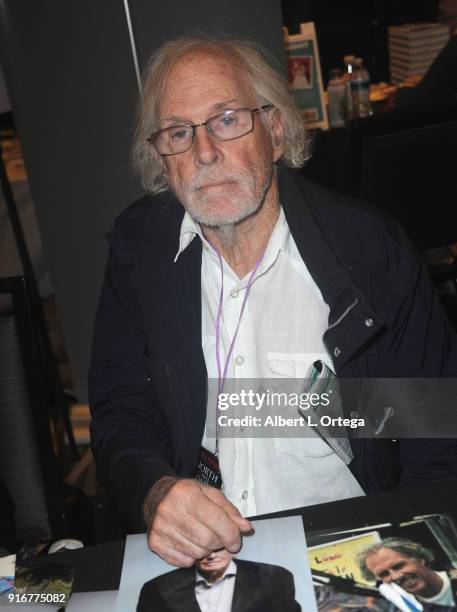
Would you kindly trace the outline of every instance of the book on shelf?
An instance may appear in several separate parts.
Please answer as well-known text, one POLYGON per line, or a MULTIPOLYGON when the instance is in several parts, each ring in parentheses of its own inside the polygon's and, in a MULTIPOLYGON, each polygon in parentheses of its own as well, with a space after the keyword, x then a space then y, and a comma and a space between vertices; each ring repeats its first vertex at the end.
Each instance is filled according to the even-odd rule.
POLYGON ((433 22, 421 22, 419 23, 408 23, 397 26, 390 26, 388 29, 389 39, 393 38, 398 39, 411 41, 414 40, 419 40, 423 41, 429 39, 449 38, 449 27, 445 25, 433 22))
POLYGON ((422 61, 408 61, 400 60, 395 58, 391 58, 390 65, 391 70, 394 69, 405 70, 410 72, 419 71, 418 73, 421 73, 427 70, 433 61, 433 59, 422 61))
POLYGON ((395 57, 402 61, 408 60, 409 61, 416 61, 433 60, 438 55, 442 48, 436 50, 417 52, 408 52, 401 51, 394 49, 389 50, 389 57, 391 58, 395 57))
POLYGON ((398 26, 392 26, 388 28, 389 40, 390 73, 392 82, 400 82, 406 78, 415 75, 424 75, 449 40, 449 28, 441 24, 430 22, 420 22, 422 23, 405 24, 398 26))
POLYGON ((388 47, 389 53, 395 53, 405 55, 431 55, 436 56, 443 47, 447 44, 448 40, 444 42, 435 43, 431 44, 422 44, 415 46, 404 46, 396 44, 390 43, 388 47))

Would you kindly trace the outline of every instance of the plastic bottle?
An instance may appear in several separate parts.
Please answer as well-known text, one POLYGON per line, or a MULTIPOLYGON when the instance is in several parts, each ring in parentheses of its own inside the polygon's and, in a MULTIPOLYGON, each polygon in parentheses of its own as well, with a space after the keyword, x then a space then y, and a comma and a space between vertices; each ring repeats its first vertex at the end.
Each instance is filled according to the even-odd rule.
POLYGON ((355 55, 345 55, 343 59, 345 67, 343 78, 346 84, 345 107, 345 116, 347 120, 353 119, 353 110, 352 95, 350 83, 352 78, 352 74, 355 60, 355 55))
POLYGON ((352 77, 350 81, 350 86, 352 97, 352 104, 353 118, 362 118, 372 115, 373 113, 369 97, 369 92, 370 78, 369 73, 364 64, 362 58, 356 58, 354 62, 352 73, 352 77))
POLYGON ((329 109, 329 121, 331 127, 343 127, 345 124, 345 115, 346 83, 341 69, 334 69, 330 71, 330 77, 327 89, 329 109))

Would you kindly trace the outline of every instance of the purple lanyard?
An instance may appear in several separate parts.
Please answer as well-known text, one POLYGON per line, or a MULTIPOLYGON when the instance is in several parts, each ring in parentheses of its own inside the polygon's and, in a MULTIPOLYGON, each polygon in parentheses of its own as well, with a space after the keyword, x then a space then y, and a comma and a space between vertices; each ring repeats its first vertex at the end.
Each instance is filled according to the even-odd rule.
MULTIPOLYGON (((221 285, 220 296, 216 320, 216 355, 218 374, 218 395, 222 393, 227 373, 229 361, 231 357, 243 314, 255 275, 263 258, 263 253, 257 261, 249 277, 240 313, 237 324, 224 365, 223 371, 221 366, 220 349, 221 332, 220 325, 222 314, 223 301, 224 283, 223 264, 221 255, 218 249, 210 242, 219 259, 221 274, 221 285)), ((218 403, 217 401, 216 412, 216 456, 218 456, 219 426, 218 420, 219 414, 218 403)))

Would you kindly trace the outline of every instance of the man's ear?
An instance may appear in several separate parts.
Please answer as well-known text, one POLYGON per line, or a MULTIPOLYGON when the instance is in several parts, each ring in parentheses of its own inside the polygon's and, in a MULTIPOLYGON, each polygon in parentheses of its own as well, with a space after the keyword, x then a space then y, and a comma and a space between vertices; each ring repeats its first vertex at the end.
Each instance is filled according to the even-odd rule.
POLYGON ((284 118, 281 112, 277 109, 273 107, 268 116, 268 120, 270 133, 273 152, 273 156, 274 162, 278 161, 283 155, 285 146, 284 143, 284 118))

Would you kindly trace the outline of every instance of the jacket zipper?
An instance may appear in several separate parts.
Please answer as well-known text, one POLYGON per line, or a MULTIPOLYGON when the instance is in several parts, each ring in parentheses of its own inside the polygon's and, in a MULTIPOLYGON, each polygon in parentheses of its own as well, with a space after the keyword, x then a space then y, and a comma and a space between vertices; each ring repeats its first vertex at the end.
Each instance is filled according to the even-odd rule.
POLYGON ((335 322, 328 326, 327 332, 330 328, 331 329, 338 325, 347 315, 358 303, 359 302, 359 298, 355 298, 354 302, 348 306, 345 310, 335 322))
MULTIPOLYGON (((359 302, 359 298, 355 298, 354 302, 348 306, 345 310, 336 321, 329 326, 326 331, 327 331, 337 326, 347 315, 359 302)), ((335 370, 335 367, 332 356, 324 340, 323 344, 329 360, 333 367, 333 370, 335 370)))

